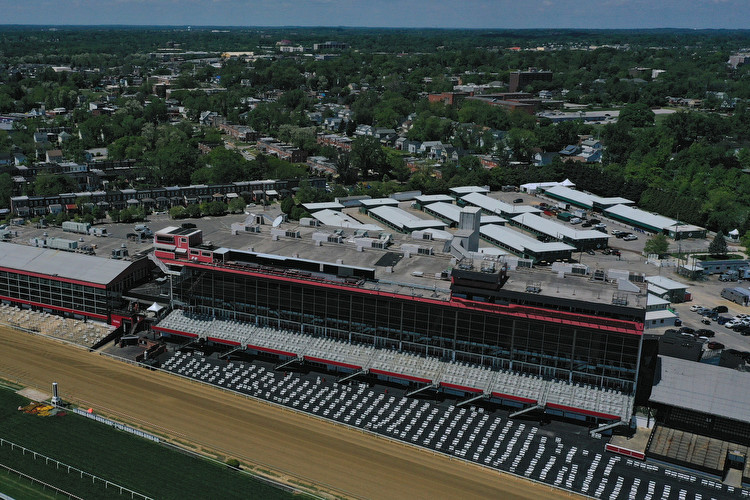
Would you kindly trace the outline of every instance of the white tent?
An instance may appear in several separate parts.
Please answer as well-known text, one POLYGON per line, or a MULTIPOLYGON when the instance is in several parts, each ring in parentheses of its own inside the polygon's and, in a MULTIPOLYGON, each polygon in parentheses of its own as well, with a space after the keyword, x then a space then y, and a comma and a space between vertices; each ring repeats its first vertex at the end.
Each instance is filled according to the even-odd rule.
POLYGON ((147 311, 153 312, 156 314, 158 314, 164 307, 155 302, 150 306, 148 307, 147 311))

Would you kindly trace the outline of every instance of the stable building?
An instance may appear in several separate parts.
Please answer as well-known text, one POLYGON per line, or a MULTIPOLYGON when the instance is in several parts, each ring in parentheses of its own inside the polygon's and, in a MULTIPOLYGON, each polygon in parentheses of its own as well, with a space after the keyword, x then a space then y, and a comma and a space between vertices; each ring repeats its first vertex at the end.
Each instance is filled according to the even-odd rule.
POLYGON ((604 214, 609 217, 645 231, 658 234, 664 234, 674 239, 698 238, 699 239, 705 238, 707 230, 701 227, 683 223, 679 221, 630 206, 619 204, 604 210, 604 214))
POLYGON ((524 213, 542 213, 540 209, 528 205, 514 204, 510 204, 503 202, 481 193, 474 192, 462 197, 459 201, 459 205, 463 206, 467 204, 481 208, 486 214, 501 216, 507 218, 511 218, 524 213))
MULTIPOLYGON (((438 202, 424 206, 423 210, 425 213, 443 221, 451 227, 458 227, 460 222, 460 216, 462 209, 456 205, 450 203, 438 202)), ((501 217, 493 215, 481 215, 480 220, 480 225, 489 224, 495 224, 504 225, 508 221, 501 217)))
POLYGON ((519 257, 532 260, 534 263, 564 261, 572 258, 575 247, 561 242, 553 242, 547 243, 541 242, 529 236, 504 226, 490 224, 480 227, 480 234, 481 238, 519 257))
POLYGON ((434 229, 442 230, 446 228, 446 223, 433 219, 422 219, 406 211, 396 207, 388 206, 379 206, 368 211, 369 216, 388 227, 402 233, 408 233, 421 230, 434 229))
POLYGON ((511 219, 511 223, 533 234, 554 240, 560 241, 574 246, 576 250, 581 251, 606 248, 608 245, 609 236, 605 233, 595 230, 577 230, 571 227, 540 216, 532 213, 527 213, 515 217, 511 219))
POLYGON ((648 293, 652 294, 663 299, 668 300, 673 303, 681 303, 692 299, 691 294, 687 291, 688 286, 684 284, 662 276, 651 276, 646 278, 648 293))
POLYGON ((602 197, 581 191, 576 190, 566 186, 560 185, 548 187, 543 193, 552 198, 587 210, 602 211, 606 209, 619 204, 626 205, 632 205, 634 202, 625 198, 619 197, 602 197))

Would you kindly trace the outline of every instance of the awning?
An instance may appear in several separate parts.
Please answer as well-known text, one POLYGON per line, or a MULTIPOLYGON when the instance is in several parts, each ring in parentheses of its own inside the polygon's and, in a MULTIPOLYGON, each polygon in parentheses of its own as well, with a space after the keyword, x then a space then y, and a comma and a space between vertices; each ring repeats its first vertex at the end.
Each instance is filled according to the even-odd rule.
POLYGON ((147 308, 147 311, 151 311, 152 312, 157 313, 163 309, 165 308, 155 302, 152 305, 147 308))

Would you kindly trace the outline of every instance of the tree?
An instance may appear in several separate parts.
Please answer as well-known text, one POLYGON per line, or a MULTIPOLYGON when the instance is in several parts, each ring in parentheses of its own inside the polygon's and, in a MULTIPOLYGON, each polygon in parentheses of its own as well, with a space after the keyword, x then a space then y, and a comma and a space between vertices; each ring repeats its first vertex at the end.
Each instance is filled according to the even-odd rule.
POLYGON ((618 123, 619 123, 633 127, 644 127, 654 125, 655 114, 645 103, 639 102, 637 103, 625 105, 620 111, 618 119, 618 123))
POLYGON ((721 231, 719 231, 709 246, 709 253, 713 256, 724 256, 727 254, 728 250, 727 244, 721 231))
POLYGON ((238 197, 231 200, 228 205, 228 208, 231 213, 242 213, 244 210, 246 204, 244 198, 238 197))
POLYGON ((0 208, 8 208, 9 206, 10 198, 13 193, 13 181, 9 173, 0 174, 0 208))
POLYGON ((661 256, 666 254, 668 252, 669 242, 664 234, 658 234, 647 240, 644 247, 644 251, 647 255, 654 254, 661 256))
POLYGON ((169 210, 169 214, 172 219, 179 219, 186 218, 187 216, 185 207, 180 205, 176 205, 178 206, 171 207, 169 210))
POLYGON ((366 177, 372 172, 374 176, 380 178, 387 173, 389 167, 385 153, 382 148, 379 141, 376 137, 364 136, 360 136, 352 141, 351 154, 350 158, 352 166, 361 171, 362 175, 366 177))
POLYGON ((46 172, 42 172, 37 177, 34 183, 33 193, 40 196, 51 196, 58 195, 65 192, 71 192, 75 190, 77 186, 74 180, 66 175, 59 175, 46 172))
POLYGON ((355 183, 357 180, 357 171, 352 167, 349 154, 344 152, 338 154, 336 161, 336 168, 339 180, 342 184, 349 185, 355 183))
POLYGON ((288 215, 290 215, 292 210, 295 206, 295 204, 294 199, 290 196, 291 197, 284 198, 281 202, 281 208, 282 212, 288 215))

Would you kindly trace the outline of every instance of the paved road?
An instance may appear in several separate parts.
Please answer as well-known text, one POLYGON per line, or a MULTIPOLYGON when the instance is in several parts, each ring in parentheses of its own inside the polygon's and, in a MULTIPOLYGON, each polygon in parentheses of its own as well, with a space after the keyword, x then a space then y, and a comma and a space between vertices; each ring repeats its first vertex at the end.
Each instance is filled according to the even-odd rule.
POLYGON ((399 444, 197 384, 158 372, 152 372, 46 339, 0 327, 0 377, 49 392, 51 381, 58 381, 62 398, 77 401, 100 412, 112 414, 157 432, 168 434, 211 450, 312 482, 327 485, 351 497, 372 498, 453 498, 554 499, 569 496, 563 492, 410 447, 399 444))

